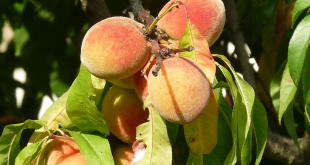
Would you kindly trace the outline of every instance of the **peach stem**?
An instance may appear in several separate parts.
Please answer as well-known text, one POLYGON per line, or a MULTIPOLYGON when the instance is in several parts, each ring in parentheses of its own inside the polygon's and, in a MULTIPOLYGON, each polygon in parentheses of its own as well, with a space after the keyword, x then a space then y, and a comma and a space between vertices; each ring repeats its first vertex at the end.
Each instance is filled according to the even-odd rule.
POLYGON ((156 25, 160 19, 173 9, 175 7, 179 6, 179 5, 184 3, 177 1, 179 2, 173 3, 172 3, 170 7, 164 12, 155 18, 155 19, 150 26, 147 31, 149 32, 147 33, 151 33, 152 29, 153 29, 157 26, 156 25))

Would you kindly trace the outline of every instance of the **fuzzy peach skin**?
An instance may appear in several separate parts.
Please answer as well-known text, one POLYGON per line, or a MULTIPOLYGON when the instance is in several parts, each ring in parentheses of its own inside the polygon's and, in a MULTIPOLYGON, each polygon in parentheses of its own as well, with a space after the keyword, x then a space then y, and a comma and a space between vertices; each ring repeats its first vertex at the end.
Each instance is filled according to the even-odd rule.
MULTIPOLYGON (((131 76, 132 80, 133 89, 134 89, 137 95, 140 99, 143 103, 144 102, 146 98, 149 94, 147 87, 147 79, 143 76, 141 76, 141 71, 140 71, 131 76)), ((150 65, 149 69, 146 71, 146 75, 149 75, 150 72, 153 65, 154 66, 156 64, 157 60, 155 59, 150 65)))
POLYGON ((163 61, 162 65, 157 77, 154 77, 153 74, 149 74, 148 81, 148 89, 151 102, 160 115, 167 120, 172 122, 181 124, 185 124, 189 123, 198 117, 205 109, 208 103, 209 98, 210 94, 210 89, 209 82, 199 65, 193 61, 189 59, 185 58, 171 58, 163 61))
POLYGON ((147 120, 149 113, 148 111, 143 109, 143 104, 136 94, 134 90, 122 88, 114 85, 107 93, 103 101, 102 106, 102 112, 106 120, 106 122, 111 132, 118 138, 124 142, 128 143, 132 143, 135 141, 136 133, 136 127, 141 124, 148 121, 147 120))
POLYGON ((117 79, 107 80, 109 81, 113 84, 123 88, 132 89, 133 89, 132 77, 131 79, 131 77, 133 76, 131 76, 123 79, 117 79))
POLYGON ((87 163, 79 149, 78 146, 75 141, 69 140, 60 139, 56 139, 49 144, 49 146, 46 151, 45 156, 45 164, 48 165, 56 165, 54 164, 61 165, 87 165, 87 163))
POLYGON ((97 77, 104 79, 121 79, 129 77, 143 67, 149 57, 149 52, 146 40, 140 31, 140 29, 143 25, 136 22, 128 18, 124 17, 112 17, 99 22, 90 28, 84 37, 82 44, 81 51, 81 62, 91 73, 97 77))
POLYGON ((124 145, 120 145, 116 146, 116 147, 113 152, 113 156, 115 165, 129 165, 131 162, 133 158, 134 154, 134 152, 133 152, 131 144, 128 144, 124 145))
MULTIPOLYGON (((220 0, 181 0, 185 5, 187 9, 189 17, 191 22, 196 25, 201 34, 205 37, 208 42, 210 46, 216 41, 222 32, 225 22, 226 18, 225 13, 225 8, 223 2, 220 0)), ((161 19, 160 19, 158 23, 158 27, 167 33, 172 39, 179 40, 184 32, 186 26, 187 18, 183 6, 180 4, 178 8, 173 8, 172 11, 167 14, 161 19)), ((166 4, 160 12, 160 14, 167 10, 170 6, 172 2, 181 1, 179 0, 171 0, 166 4)))

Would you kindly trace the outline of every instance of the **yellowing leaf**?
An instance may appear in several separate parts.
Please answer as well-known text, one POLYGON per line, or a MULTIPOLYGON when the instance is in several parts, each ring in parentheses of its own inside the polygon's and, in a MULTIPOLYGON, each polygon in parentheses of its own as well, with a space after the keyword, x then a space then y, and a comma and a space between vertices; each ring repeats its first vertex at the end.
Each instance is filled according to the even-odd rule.
POLYGON ((215 62, 210 52, 208 43, 206 39, 202 36, 195 25, 190 22, 188 19, 187 23, 186 28, 180 40, 179 47, 180 48, 184 48, 193 47, 194 49, 193 51, 189 51, 181 52, 180 55, 182 57, 186 57, 191 59, 195 61, 201 66, 209 81, 212 84, 214 80, 216 69, 215 62))
POLYGON ((148 96, 144 103, 144 107, 147 107, 149 111, 150 116, 149 117, 149 121, 138 126, 137 129, 136 139, 144 142, 146 146, 146 150, 145 154, 142 159, 134 163, 131 164, 136 165, 157 165, 155 164, 161 165, 172 164, 172 150, 167 131, 165 120, 161 118, 157 111, 151 104, 151 103, 148 96))
POLYGON ((192 122, 188 124, 184 125, 185 138, 192 152, 198 154, 202 155, 203 154, 209 154, 215 147, 217 143, 217 139, 218 131, 217 133, 218 121, 218 116, 219 108, 217 103, 216 96, 215 92, 212 90, 210 94, 210 97, 208 105, 205 111, 196 119, 192 122))

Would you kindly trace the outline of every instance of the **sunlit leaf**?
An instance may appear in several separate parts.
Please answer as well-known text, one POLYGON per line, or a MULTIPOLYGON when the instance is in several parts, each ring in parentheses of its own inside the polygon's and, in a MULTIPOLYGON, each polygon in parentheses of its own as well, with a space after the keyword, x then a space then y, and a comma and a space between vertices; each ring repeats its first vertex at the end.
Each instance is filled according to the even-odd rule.
POLYGON ((195 50, 182 52, 180 54, 181 57, 186 57, 191 59, 195 61, 201 66, 209 81, 212 84, 214 80, 216 69, 215 63, 213 58, 210 52, 208 43, 205 38, 205 37, 201 35, 196 26, 189 21, 191 20, 188 20, 183 34, 180 40, 179 47, 180 48, 184 48, 193 47, 194 49, 195 50))
POLYGON ((75 128, 71 128, 73 129, 69 129, 69 132, 78 145, 80 150, 88 164, 96 164, 113 165, 114 161, 112 155, 110 146, 108 141, 106 137, 103 135, 99 133, 93 133, 80 131, 75 128))
POLYGON ((0 165, 13 165, 15 161, 15 159, 20 151, 19 140, 20 142, 21 135, 23 130, 26 129, 38 129, 46 125, 47 124, 43 121, 37 120, 28 120, 23 123, 9 125, 4 128, 2 136, 0 138, 0 157, 1 157, 0 161, 0 165))
POLYGON ((55 129, 59 128, 59 123, 61 123, 61 125, 65 127, 69 127, 73 126, 73 125, 68 116, 66 112, 66 104, 69 92, 70 91, 68 91, 59 98, 47 109, 43 115, 40 120, 45 121, 47 124, 48 129, 53 130, 57 130, 55 129))
POLYGON ((253 109, 253 127, 255 135, 256 141, 256 158, 255 165, 259 165, 263 155, 267 141, 268 125, 267 115, 265 109, 263 105, 257 97, 256 97, 254 102, 253 109))
MULTIPOLYGON (((66 111, 66 105, 68 94, 70 92, 67 92, 64 94, 59 98, 47 109, 43 115, 40 120, 44 121, 48 124, 47 125, 48 130, 52 130, 56 131, 59 127, 59 124, 66 128, 74 126, 73 125, 73 124, 69 118, 66 111)), ((29 143, 34 143, 40 140, 48 135, 48 132, 46 132, 46 129, 40 128, 42 129, 35 130, 29 141, 29 143)))
POLYGON ((305 10, 310 7, 310 1, 308 0, 297 0, 294 8, 292 20, 292 27, 294 26, 296 21, 301 13, 305 10))
MULTIPOLYGON (((101 94, 96 93, 96 85, 94 88, 92 81, 91 75, 87 69, 82 65, 81 66, 80 71, 78 76, 72 85, 69 93, 66 106, 68 115, 72 122, 80 129, 84 131, 98 131, 104 134, 109 134, 109 130, 104 118, 101 112, 97 108, 95 103, 99 100, 98 97, 101 98, 101 94)), ((99 90, 103 91, 102 90, 102 85, 99 90)))
POLYGON ((168 164, 172 164, 172 150, 168 135, 166 126, 165 121, 163 118, 161 118, 157 111, 151 104, 151 103, 148 96, 144 102, 144 106, 145 108, 146 106, 149 111, 150 116, 149 117, 149 121, 138 126, 137 128, 136 139, 138 140, 142 140, 146 145, 146 151, 144 156, 142 159, 135 163, 132 164, 135 165, 144 165, 163 164, 161 165, 168 164))
POLYGON ((304 100, 306 100, 308 92, 309 92, 310 88, 310 64, 309 66, 310 60, 310 45, 307 52, 307 54, 308 58, 306 62, 305 61, 306 66, 305 64, 304 69, 302 75, 302 85, 304 97, 304 100))
POLYGON ((18 155, 16 158, 15 165, 29 165, 35 157, 36 157, 40 150, 40 148, 42 145, 42 143, 40 142, 36 142, 36 143, 29 145, 22 149, 22 150, 18 155))
POLYGON ((213 150, 217 143, 217 139, 218 135, 217 131, 218 121, 218 115, 219 109, 215 93, 212 89, 210 95, 209 102, 205 111, 196 119, 192 122, 184 125, 184 129, 186 141, 190 148, 193 153, 201 155, 204 154, 208 154, 213 150))
POLYGON ((278 119, 280 124, 281 124, 281 120, 284 113, 287 109, 289 105, 292 101, 294 97, 297 90, 297 88, 294 83, 290 75, 288 66, 287 64, 284 70, 281 82, 280 91, 280 101, 279 110, 277 111, 278 115, 278 119))
POLYGON ((310 30, 309 32, 310 26, 310 12, 298 25, 294 32, 289 44, 288 59, 288 65, 290 74, 295 85, 298 86, 302 72, 304 66, 308 55, 309 58, 310 54, 309 52, 307 56, 307 51, 310 45, 310 30))

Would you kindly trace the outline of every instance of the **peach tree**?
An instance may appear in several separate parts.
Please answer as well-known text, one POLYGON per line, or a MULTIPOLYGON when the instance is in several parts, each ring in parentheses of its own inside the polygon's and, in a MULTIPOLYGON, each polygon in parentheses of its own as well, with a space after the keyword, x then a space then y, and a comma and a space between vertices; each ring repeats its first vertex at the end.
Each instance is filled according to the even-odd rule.
MULTIPOLYGON (((69 164, 176 164, 175 158, 185 156, 178 149, 179 139, 183 139, 190 150, 186 154, 186 164, 203 164, 222 165, 260 163, 267 143, 268 121, 265 108, 252 87, 236 71, 226 56, 212 53, 209 48, 219 37, 222 32, 226 20, 224 3, 220 0, 193 1, 189 0, 172 0, 165 5, 156 17, 152 16, 148 10, 142 10, 134 14, 135 20, 125 17, 113 17, 102 20, 91 27, 85 35, 81 47, 81 64, 78 75, 68 90, 50 106, 39 120, 28 120, 23 123, 6 126, 0 139, 0 164, 15 164, 19 165, 34 164, 54 164, 58 163, 69 164), (20 140, 24 129, 35 129, 25 148, 20 148, 20 140)), ((295 30, 288 45, 288 56, 271 82, 270 95, 280 124, 283 117, 288 133, 301 151, 294 126, 293 107, 301 96, 305 104, 304 110, 305 121, 309 124, 309 83, 308 79, 309 69, 307 63, 309 59, 310 31, 306 30, 310 23, 308 10, 310 3, 304 0, 298 0, 295 5, 291 25, 295 30)), ((133 5, 130 10, 136 10, 133 5)))

